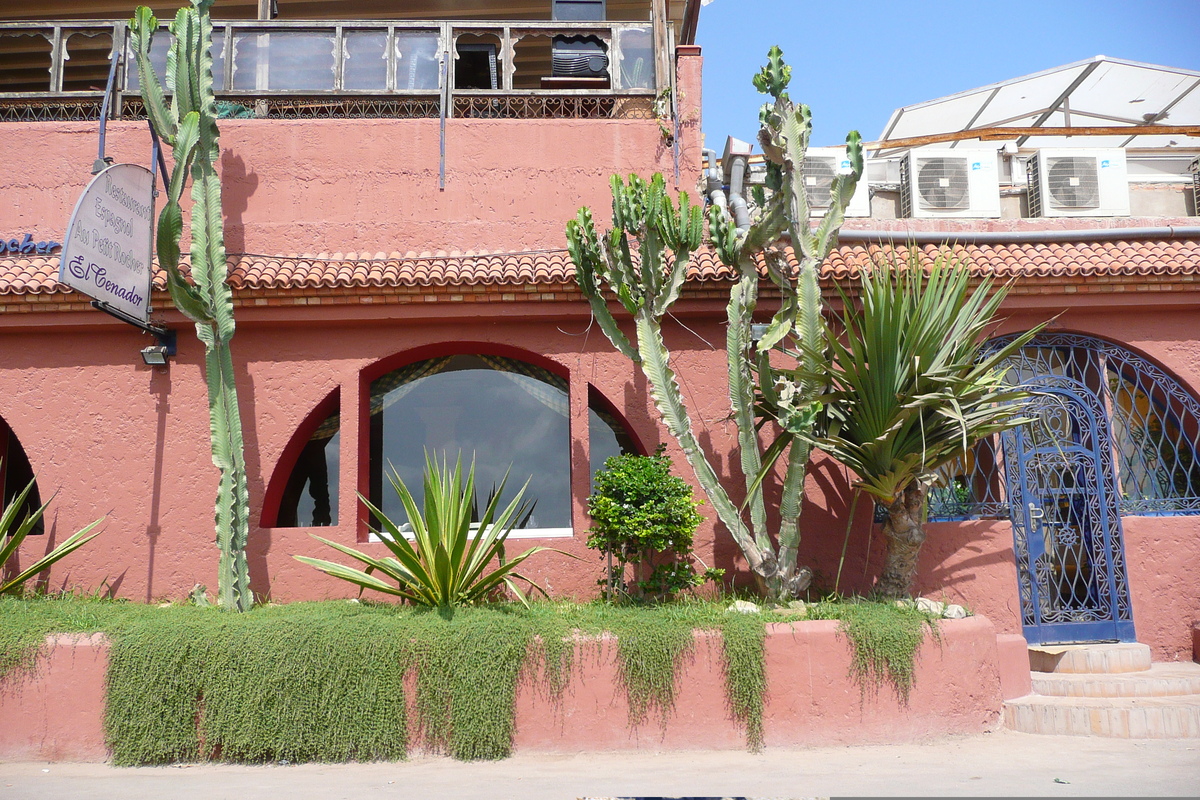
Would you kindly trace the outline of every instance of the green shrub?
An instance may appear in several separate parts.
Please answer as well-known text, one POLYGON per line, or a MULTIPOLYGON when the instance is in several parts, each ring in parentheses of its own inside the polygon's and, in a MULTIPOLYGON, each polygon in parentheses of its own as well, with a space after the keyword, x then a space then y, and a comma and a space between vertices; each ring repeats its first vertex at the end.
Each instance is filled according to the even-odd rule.
POLYGON ((593 522, 586 545, 610 558, 606 577, 600 581, 608 597, 632 596, 637 598, 668 599, 679 592, 719 578, 724 570, 706 569, 698 575, 694 570, 692 548, 694 533, 702 519, 690 486, 680 478, 670 473, 670 461, 660 449, 652 456, 624 455, 607 458, 604 469, 597 473, 594 490, 587 503, 593 522), (632 565, 634 578, 627 582, 626 569, 632 565))

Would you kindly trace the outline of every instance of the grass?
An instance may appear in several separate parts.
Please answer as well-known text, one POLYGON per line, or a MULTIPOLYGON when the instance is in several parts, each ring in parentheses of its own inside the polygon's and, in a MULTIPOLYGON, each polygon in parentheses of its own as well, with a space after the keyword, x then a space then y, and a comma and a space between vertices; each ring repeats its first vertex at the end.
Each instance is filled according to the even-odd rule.
MULTIPOLYGON (((744 728, 750 749, 762 747, 762 719, 766 686, 764 662, 765 623, 787 619, 775 614, 726 614, 727 601, 686 600, 655 606, 612 606, 599 603, 542 602, 526 609, 512 603, 462 609, 451 613, 380 603, 341 601, 261 606, 241 615, 187 605, 159 606, 76 597, 18 599, 0 597, 0 674, 30 666, 47 633, 104 632, 111 638, 105 725, 114 763, 128 765, 204 760, 246 762, 402 759, 416 744, 463 760, 506 758, 512 746, 515 693, 523 680, 559 699, 575 668, 575 636, 615 636, 618 678, 628 700, 630 726, 666 722, 675 707, 678 668, 695 653, 697 629, 719 634, 706 646, 721 647, 728 709, 744 728)), ((810 606, 810 618, 839 618, 855 653, 851 672, 865 688, 887 679, 905 699, 912 683, 912 659, 930 620, 925 615, 879 604, 828 602, 810 606)))

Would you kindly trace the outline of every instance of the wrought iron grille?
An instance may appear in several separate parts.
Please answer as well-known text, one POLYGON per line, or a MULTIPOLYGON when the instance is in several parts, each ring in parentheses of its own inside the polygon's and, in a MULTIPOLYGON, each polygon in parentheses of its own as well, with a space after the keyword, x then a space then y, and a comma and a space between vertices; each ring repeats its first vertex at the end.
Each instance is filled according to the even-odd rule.
MULTIPOLYGON (((1160 367, 1114 343, 1078 334, 1052 333, 1041 335, 1010 360, 1009 381, 1017 385, 1034 376, 1059 375, 1079 383, 1098 399, 1109 423, 1119 510, 1124 515, 1200 514, 1200 402, 1160 367)), ((974 449, 970 458, 947 466, 942 470, 942 486, 930 492, 930 519, 958 519, 1008 515, 1003 453, 997 450, 995 441, 985 441, 974 449)))

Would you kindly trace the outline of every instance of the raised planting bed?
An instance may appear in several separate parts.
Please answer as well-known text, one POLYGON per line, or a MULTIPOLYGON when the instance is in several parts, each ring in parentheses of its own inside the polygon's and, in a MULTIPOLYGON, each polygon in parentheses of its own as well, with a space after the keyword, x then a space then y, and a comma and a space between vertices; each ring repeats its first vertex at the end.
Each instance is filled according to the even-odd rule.
MULTIPOLYGON (((1027 692, 1029 664, 1021 662, 1025 642, 1018 636, 999 636, 987 618, 940 620, 937 640, 927 635, 918 652, 912 689, 906 703, 886 681, 875 688, 852 678, 852 651, 836 620, 768 624, 763 645, 762 743, 766 746, 903 742, 949 734, 977 734, 997 727, 1003 699, 1027 692)), ((576 636, 571 663, 558 680, 547 680, 543 667, 523 670, 516 684, 511 745, 517 752, 566 752, 644 749, 745 749, 748 741, 747 722, 755 714, 734 714, 727 685, 726 648, 719 631, 698 631, 675 671, 674 702, 665 708, 651 698, 632 710, 619 645, 614 635, 576 636)), ((112 645, 101 635, 56 635, 49 638, 32 667, 13 670, 0 683, 0 760, 101 761, 112 756, 104 737, 105 674, 112 645)), ((415 750, 422 747, 415 676, 405 675, 402 703, 397 709, 415 750)), ((360 749, 347 755, 353 758, 373 757, 360 749)), ((246 760, 271 760, 271 755, 260 755, 246 760)), ((225 758, 219 748, 207 757, 225 758)), ((755 703, 753 691, 742 703, 755 703)), ((372 726, 370 718, 357 723, 372 726)))

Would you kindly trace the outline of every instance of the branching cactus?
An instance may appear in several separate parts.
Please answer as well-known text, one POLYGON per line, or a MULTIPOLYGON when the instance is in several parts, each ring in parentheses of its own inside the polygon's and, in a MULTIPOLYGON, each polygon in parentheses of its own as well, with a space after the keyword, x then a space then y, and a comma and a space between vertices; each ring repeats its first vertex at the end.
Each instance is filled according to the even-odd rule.
POLYGON ((742 509, 733 501, 695 437, 661 331, 661 320, 680 294, 691 254, 700 245, 699 208, 691 208, 683 192, 677 208, 665 194, 661 175, 647 183, 632 176, 627 183, 613 177, 613 229, 602 239, 596 232, 590 211, 585 208, 567 226, 567 238, 578 281, 602 329, 617 349, 643 368, 662 419, 679 444, 721 521, 737 542, 762 593, 772 600, 786 600, 807 588, 812 572, 797 565, 800 514, 805 470, 811 449, 804 439, 818 416, 821 387, 793 380, 770 364, 770 350, 790 345, 797 356, 815 364, 825 358, 818 270, 831 249, 863 166, 859 135, 853 132, 847 140, 852 172, 834 179, 831 206, 815 230, 810 230, 809 207, 801 173, 811 128, 809 108, 792 104, 786 93, 791 71, 778 48, 772 48, 768 64, 754 80, 756 87, 775 101, 762 109, 760 139, 768 164, 768 189, 756 196, 758 212, 748 229, 739 229, 726 213, 714 205, 709 212, 710 240, 720 259, 737 272, 728 303, 727 354, 730 403, 738 433, 739 462, 744 477, 746 500, 742 509), (763 337, 755 344, 751 330, 758 299, 760 264, 783 298, 763 337), (770 531, 763 485, 766 475, 786 453, 786 468, 780 498, 780 528, 770 531), (637 343, 635 347, 617 324, 600 285, 606 282, 624 309, 634 317, 637 343), (779 423, 780 433, 768 448, 760 443, 757 422, 765 414, 779 423), (800 269, 791 267, 780 240, 790 233, 800 269))
POLYGON ((130 25, 142 96, 151 125, 162 141, 173 149, 174 164, 158 226, 156 248, 160 264, 166 272, 169 292, 176 307, 195 324, 198 337, 205 347, 213 461, 220 473, 215 515, 217 543, 220 551, 218 601, 222 608, 244 611, 253 606, 245 548, 250 524, 242 429, 230 347, 235 330, 232 293, 228 285, 220 182, 215 168, 219 147, 212 79, 212 25, 208 12, 213 0, 192 0, 192 8, 181 8, 169 28, 173 41, 168 54, 165 89, 151 67, 150 48, 159 23, 149 8, 139 6, 130 25), (183 220, 180 200, 189 176, 192 182, 190 224, 190 284, 179 269, 183 220))

